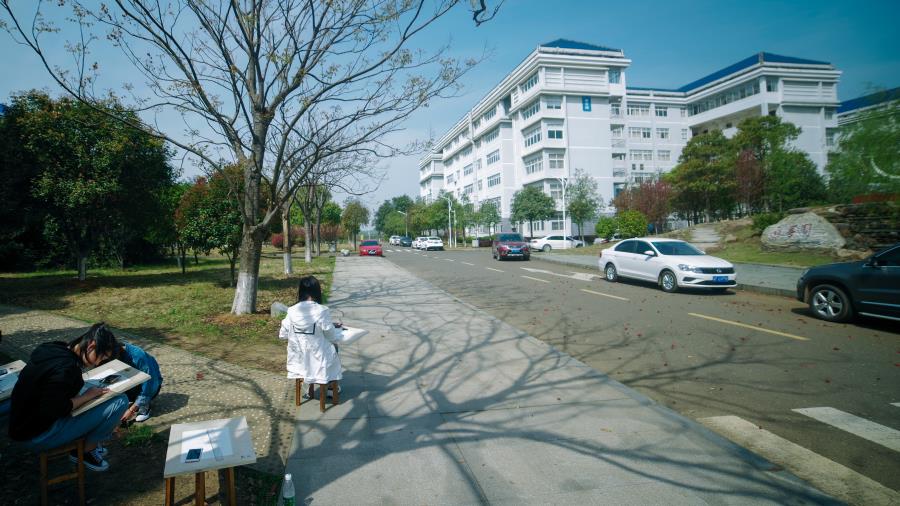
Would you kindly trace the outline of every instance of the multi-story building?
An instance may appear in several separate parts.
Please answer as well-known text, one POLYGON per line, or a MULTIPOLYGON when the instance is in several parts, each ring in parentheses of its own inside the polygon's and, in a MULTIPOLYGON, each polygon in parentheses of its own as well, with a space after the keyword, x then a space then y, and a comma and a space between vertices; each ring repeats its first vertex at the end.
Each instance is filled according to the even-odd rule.
POLYGON ((621 50, 560 39, 538 47, 434 144, 436 149, 420 162, 420 196, 430 201, 443 191, 477 204, 493 200, 503 216, 502 230, 516 229, 517 224, 508 222, 513 194, 527 185, 537 185, 557 200, 557 217, 534 225, 534 235, 560 231, 570 234, 574 227, 564 214, 564 185, 580 170, 596 179, 601 197, 607 203, 626 186, 655 178, 674 167, 686 142, 694 135, 718 128, 730 137, 742 118, 775 114, 803 129, 795 145, 807 153, 821 170, 827 162, 826 136, 836 127, 837 85, 840 73, 829 63, 764 53, 760 53, 674 90, 627 86, 626 72, 631 63, 621 50))

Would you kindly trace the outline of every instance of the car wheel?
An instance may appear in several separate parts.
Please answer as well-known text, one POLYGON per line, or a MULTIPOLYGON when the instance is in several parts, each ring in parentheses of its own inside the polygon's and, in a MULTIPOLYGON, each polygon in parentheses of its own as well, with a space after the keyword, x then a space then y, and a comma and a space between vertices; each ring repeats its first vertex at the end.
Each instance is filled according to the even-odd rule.
POLYGON ((809 306, 815 317, 828 321, 835 322, 842 322, 847 321, 851 318, 853 313, 850 300, 842 290, 832 285, 818 285, 810 292, 809 299, 809 306))
POLYGON ((605 267, 604 271, 605 275, 605 279, 609 282, 616 282, 618 278, 617 269, 612 263, 608 263, 605 267))
POLYGON ((552 248, 549 244, 547 244, 542 247, 542 251, 546 253, 550 252, 552 248))
POLYGON ((668 270, 664 270, 660 275, 659 284, 662 290, 667 293, 672 293, 678 290, 678 286, 677 279, 674 273, 668 270))
POLYGON ((530 255, 527 255, 522 258, 526 261, 529 261, 530 259, 530 255))

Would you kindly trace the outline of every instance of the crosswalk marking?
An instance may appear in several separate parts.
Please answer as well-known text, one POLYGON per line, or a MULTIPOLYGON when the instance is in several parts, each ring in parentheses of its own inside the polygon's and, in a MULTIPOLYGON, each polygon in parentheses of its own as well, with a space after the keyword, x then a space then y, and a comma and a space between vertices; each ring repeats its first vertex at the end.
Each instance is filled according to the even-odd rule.
POLYGON ((585 289, 581 289, 581 291, 592 294, 611 298, 624 301, 629 301, 629 299, 627 298, 622 297, 608 294, 591 290, 585 289))
POLYGON ((826 493, 851 504, 900 504, 900 494, 863 475, 763 429, 752 423, 735 416, 722 416, 698 419, 698 421, 719 434, 774 463, 781 465, 797 476, 826 493))
POLYGON ((709 320, 741 327, 772 334, 804 341, 810 340, 808 338, 791 334, 755 326, 733 321, 710 316, 694 313, 688 313, 689 315, 709 320))
POLYGON ((486 269, 491 270, 497 272, 505 272, 502 270, 489 267, 485 267, 486 269))
POLYGON ((793 411, 817 420, 896 451, 900 451, 900 431, 856 416, 830 407, 815 407, 811 408, 793 409, 793 411))
POLYGON ((523 275, 520 277, 524 278, 540 282, 545 283, 549 283, 549 281, 543 279, 527 276, 523 275))

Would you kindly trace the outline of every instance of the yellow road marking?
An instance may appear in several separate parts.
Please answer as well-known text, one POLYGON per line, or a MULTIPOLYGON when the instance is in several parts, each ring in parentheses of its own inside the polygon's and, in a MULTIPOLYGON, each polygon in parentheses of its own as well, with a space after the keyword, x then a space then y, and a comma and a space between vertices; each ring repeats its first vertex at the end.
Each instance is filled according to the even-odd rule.
POLYGON ((581 289, 581 291, 592 294, 607 297, 624 301, 629 301, 629 299, 627 298, 617 296, 603 293, 590 290, 586 289, 581 289))
POLYGON ((549 283, 549 281, 542 279, 528 276, 522 275, 521 277, 528 279, 545 283, 549 283))
POLYGON ((496 268, 485 267, 486 269, 491 270, 497 272, 504 272, 503 270, 495 269, 496 268))
POLYGON ((727 320, 705 315, 694 313, 688 313, 689 315, 709 320, 732 325, 781 336, 803 341, 808 341, 809 339, 804 337, 778 331, 763 328, 738 322, 727 320))

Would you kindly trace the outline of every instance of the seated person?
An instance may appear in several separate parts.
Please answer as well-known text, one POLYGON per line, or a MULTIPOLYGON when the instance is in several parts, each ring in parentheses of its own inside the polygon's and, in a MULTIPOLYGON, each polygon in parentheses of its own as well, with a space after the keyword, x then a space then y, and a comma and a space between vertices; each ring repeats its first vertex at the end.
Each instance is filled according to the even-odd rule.
POLYGON ((339 324, 333 323, 329 308, 321 304, 322 298, 321 287, 315 276, 307 276, 299 279, 298 296, 298 303, 290 307, 281 324, 279 338, 287 341, 287 364, 288 378, 294 379, 301 378, 310 385, 308 397, 313 397, 313 384, 326 384, 331 381, 338 381, 342 379, 342 368, 336 345, 342 341, 343 333, 339 324))
POLYGON ((150 418, 151 401, 156 398, 160 391, 163 380, 157 360, 143 349, 131 343, 123 342, 117 358, 128 365, 149 375, 149 380, 127 391, 126 395, 131 404, 121 420, 126 421, 133 419, 137 422, 143 422, 150 418))
MULTIPOLYGON (((121 393, 77 416, 71 416, 72 411, 107 392, 107 388, 91 387, 84 390, 83 370, 90 369, 113 357, 120 348, 115 337, 105 324, 99 323, 92 326, 88 332, 70 342, 48 342, 37 346, 20 374, 12 393, 9 427, 9 435, 14 440, 28 442, 30 446, 39 451, 58 447, 80 438, 85 437, 84 465, 92 471, 105 471, 110 468, 100 443, 110 438, 128 406, 127 397, 121 393)), ((77 461, 77 456, 73 450, 70 460, 77 461)))

